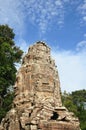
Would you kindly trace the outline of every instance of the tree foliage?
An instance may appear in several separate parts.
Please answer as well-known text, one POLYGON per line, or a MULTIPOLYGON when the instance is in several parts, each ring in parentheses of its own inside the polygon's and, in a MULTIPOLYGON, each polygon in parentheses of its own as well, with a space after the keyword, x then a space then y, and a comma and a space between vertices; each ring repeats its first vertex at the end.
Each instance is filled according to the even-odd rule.
POLYGON ((12 29, 7 25, 0 25, 0 120, 5 116, 6 112, 10 109, 13 97, 13 94, 9 92, 8 91, 9 87, 14 85, 15 80, 16 76, 17 68, 16 70, 15 63, 19 63, 21 59, 23 52, 20 48, 15 45, 14 40, 13 40, 15 35, 13 31, 13 29, 12 29))
POLYGON ((65 91, 62 95, 62 97, 63 105, 67 107, 69 111, 70 111, 74 112, 77 117, 78 117, 80 121, 80 125, 82 130, 86 130, 86 90, 77 90, 79 91, 75 91, 71 93, 66 93, 65 91))

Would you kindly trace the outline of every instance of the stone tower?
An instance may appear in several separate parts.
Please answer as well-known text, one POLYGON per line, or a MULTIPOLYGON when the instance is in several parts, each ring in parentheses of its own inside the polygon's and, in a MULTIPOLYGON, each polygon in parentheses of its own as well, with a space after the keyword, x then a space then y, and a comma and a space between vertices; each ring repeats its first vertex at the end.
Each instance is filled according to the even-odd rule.
POLYGON ((35 44, 29 48, 28 52, 23 59, 22 65, 17 74, 16 81, 14 88, 15 96, 13 102, 13 108, 7 113, 6 117, 2 120, 0 128, 0 130, 80 130, 79 126, 79 122, 77 118, 74 117, 73 113, 68 112, 66 108, 62 106, 60 90, 60 83, 59 79, 58 72, 56 69, 55 62, 51 57, 50 53, 50 49, 44 42, 40 42, 40 41, 35 44))

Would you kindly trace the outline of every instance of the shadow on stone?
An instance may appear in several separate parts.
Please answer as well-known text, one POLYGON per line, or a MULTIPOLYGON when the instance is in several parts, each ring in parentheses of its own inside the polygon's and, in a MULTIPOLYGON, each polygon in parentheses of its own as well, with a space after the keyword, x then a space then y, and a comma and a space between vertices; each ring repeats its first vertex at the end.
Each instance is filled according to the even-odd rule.
POLYGON ((59 116, 57 113, 58 112, 53 112, 53 116, 51 116, 51 120, 57 120, 59 116))

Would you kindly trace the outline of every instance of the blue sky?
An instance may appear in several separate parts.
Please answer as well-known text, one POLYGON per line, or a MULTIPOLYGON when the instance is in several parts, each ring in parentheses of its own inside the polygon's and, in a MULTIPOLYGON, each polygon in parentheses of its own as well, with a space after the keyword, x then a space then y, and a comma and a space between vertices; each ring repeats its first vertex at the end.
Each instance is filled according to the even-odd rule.
POLYGON ((10 0, 0 0, 0 24, 7 24, 12 28, 13 28, 16 35, 15 38, 15 43, 23 49, 25 53, 27 52, 29 45, 30 45, 40 40, 45 42, 51 47, 52 57, 55 59, 56 63, 59 73, 62 91, 66 90, 68 92, 86 88, 86 0, 14 0, 16 1, 10 0))

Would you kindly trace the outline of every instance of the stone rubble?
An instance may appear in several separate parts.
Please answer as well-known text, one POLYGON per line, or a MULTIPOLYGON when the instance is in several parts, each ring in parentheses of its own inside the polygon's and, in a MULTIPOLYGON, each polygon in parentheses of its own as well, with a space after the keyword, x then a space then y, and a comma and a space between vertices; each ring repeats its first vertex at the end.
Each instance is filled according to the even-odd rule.
POLYGON ((57 68, 56 70, 55 62, 51 57, 50 52, 50 48, 43 42, 40 41, 38 42, 32 46, 30 46, 28 52, 23 59, 22 65, 17 74, 16 81, 14 88, 15 96, 13 102, 13 108, 8 112, 6 116, 2 121, 0 126, 0 130, 80 130, 78 118, 75 118, 73 113, 68 111, 65 107, 62 106, 61 95, 60 87, 60 83, 57 68))

